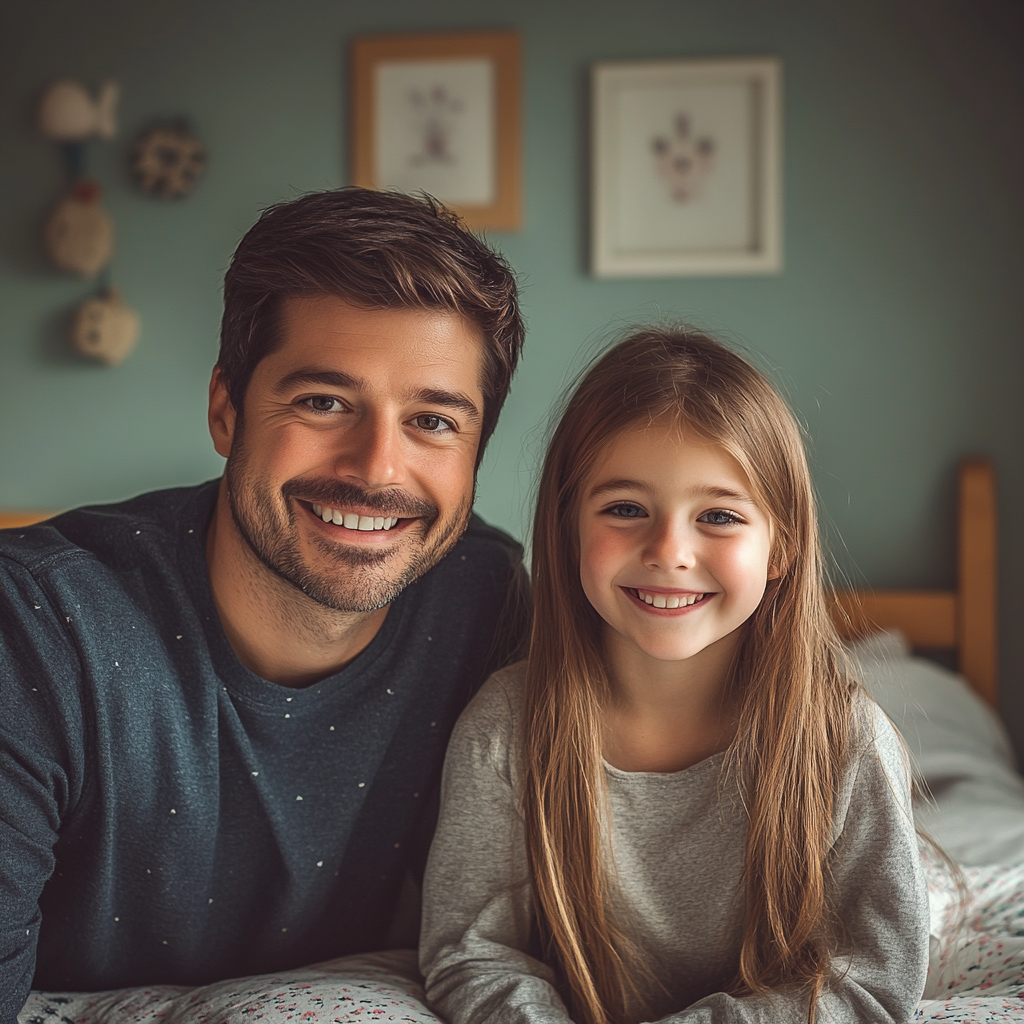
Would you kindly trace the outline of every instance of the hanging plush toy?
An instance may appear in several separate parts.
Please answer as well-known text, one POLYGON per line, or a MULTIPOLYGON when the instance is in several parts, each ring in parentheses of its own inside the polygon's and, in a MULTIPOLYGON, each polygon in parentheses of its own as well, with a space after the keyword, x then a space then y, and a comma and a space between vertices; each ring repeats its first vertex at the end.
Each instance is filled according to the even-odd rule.
POLYGON ((47 252, 55 267, 86 278, 94 278, 111 260, 113 253, 113 224, 100 202, 100 189, 97 183, 83 179, 75 182, 69 193, 60 200, 48 220, 45 229, 45 243, 47 252))
POLYGON ((75 347, 81 354, 109 365, 116 365, 122 362, 135 346, 140 332, 140 325, 138 315, 122 302, 116 289, 110 288, 102 295, 88 300, 77 310, 72 327, 72 340, 75 347))
POLYGON ((63 143, 82 142, 94 136, 109 140, 114 138, 117 128, 115 115, 119 91, 118 83, 111 81, 104 82, 99 89, 98 99, 94 100, 80 83, 69 79, 61 79, 48 86, 41 97, 39 109, 39 130, 45 139, 63 143))
POLYGON ((57 144, 64 158, 69 188, 53 210, 44 228, 44 246, 55 267, 91 279, 102 273, 100 293, 82 304, 74 316, 71 333, 72 344, 82 355, 109 365, 119 364, 135 346, 140 332, 139 318, 109 285, 109 267, 113 254, 114 224, 100 202, 101 192, 98 184, 84 177, 87 142, 94 137, 109 140, 116 136, 116 109, 120 87, 113 81, 102 84, 95 100, 80 83, 64 78, 49 85, 40 98, 38 124, 41 136, 57 144))
POLYGON ((180 120, 154 127, 143 134, 133 148, 130 160, 132 173, 136 184, 142 191, 163 199, 183 198, 192 192, 205 168, 207 155, 205 146, 187 127, 184 121, 180 120))

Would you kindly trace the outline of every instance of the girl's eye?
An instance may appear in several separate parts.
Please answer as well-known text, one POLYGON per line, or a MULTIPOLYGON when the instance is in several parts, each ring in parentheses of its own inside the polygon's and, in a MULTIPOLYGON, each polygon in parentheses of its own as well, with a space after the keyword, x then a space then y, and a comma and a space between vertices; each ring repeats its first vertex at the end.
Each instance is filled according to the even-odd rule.
POLYGON ((714 525, 729 525, 742 522, 742 518, 735 513, 725 510, 711 510, 698 517, 697 521, 714 525))
POLYGON ((413 422, 419 429, 429 433, 442 433, 453 429, 452 424, 440 416, 432 414, 423 414, 414 418, 413 422))
POLYGON ((313 413, 324 414, 340 411, 343 407, 339 400, 330 396, 322 395, 315 395, 301 400, 313 413))
POLYGON ((627 519, 646 517, 647 513, 640 507, 634 504, 628 503, 618 503, 606 509, 606 513, 615 517, 627 519))

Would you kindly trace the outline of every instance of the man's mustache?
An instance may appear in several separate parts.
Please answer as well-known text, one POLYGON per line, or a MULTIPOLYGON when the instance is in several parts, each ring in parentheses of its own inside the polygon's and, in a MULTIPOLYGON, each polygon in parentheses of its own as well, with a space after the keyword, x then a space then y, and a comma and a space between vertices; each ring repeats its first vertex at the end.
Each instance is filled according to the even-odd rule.
POLYGON ((431 521, 438 519, 439 511, 435 504, 398 489, 370 492, 344 482, 312 478, 296 478, 285 483, 280 490, 285 497, 294 496, 306 501, 338 509, 354 506, 373 510, 383 516, 406 518, 418 517, 431 521))

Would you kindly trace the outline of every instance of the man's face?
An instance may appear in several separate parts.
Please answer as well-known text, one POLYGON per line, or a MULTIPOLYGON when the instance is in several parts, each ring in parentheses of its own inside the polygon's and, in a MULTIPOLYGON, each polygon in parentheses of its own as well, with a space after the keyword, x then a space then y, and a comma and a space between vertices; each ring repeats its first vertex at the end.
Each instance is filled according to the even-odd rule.
POLYGON ((281 313, 282 346, 257 364, 244 399, 244 417, 235 415, 216 376, 211 395, 211 413, 218 401, 225 409, 218 451, 228 457, 226 474, 232 517, 242 538, 263 565, 322 605, 340 611, 367 612, 383 607, 449 552, 468 522, 472 505, 475 463, 481 432, 483 340, 477 328, 456 314, 410 309, 364 309, 332 296, 285 299, 281 313))

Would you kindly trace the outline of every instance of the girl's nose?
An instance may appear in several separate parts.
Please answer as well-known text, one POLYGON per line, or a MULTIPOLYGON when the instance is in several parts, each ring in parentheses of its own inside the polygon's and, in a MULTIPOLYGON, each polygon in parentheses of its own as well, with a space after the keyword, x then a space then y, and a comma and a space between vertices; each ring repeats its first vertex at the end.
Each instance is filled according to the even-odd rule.
POLYGON ((693 567, 695 560, 694 533, 688 523, 666 520, 653 528, 642 553, 643 564, 651 569, 680 569, 693 567))

